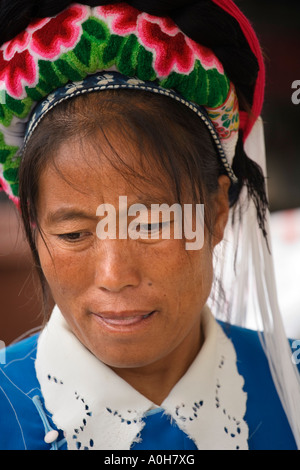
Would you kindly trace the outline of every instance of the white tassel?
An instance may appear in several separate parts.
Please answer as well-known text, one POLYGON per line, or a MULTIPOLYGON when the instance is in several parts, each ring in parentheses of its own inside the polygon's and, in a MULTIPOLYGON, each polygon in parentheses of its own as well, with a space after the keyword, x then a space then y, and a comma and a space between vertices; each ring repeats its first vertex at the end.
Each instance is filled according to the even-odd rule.
MULTIPOLYGON (((237 325, 258 330, 260 339, 268 361, 272 378, 295 439, 298 449, 300 449, 300 376, 297 368, 292 359, 292 352, 285 332, 278 301, 273 259, 262 233, 258 226, 255 206, 251 200, 248 204, 246 191, 242 190, 240 206, 243 211, 241 221, 236 220, 233 226, 229 223, 225 233, 224 240, 216 250, 215 255, 217 276, 222 280, 223 286, 230 299, 230 304, 226 305, 230 313, 230 321, 237 325), (232 268, 236 256, 236 273, 232 268)), ((266 175, 266 163, 263 125, 262 120, 258 119, 246 143, 245 148, 247 155, 259 164, 266 175)), ((220 302, 215 292, 211 299, 211 307, 213 311, 219 310, 220 302)), ((268 235, 268 245, 272 250, 272 238, 270 233, 269 214, 267 212, 266 228, 268 235)))
POLYGON ((263 326, 263 333, 260 337, 267 358, 274 383, 294 436, 298 449, 300 446, 300 377, 297 369, 292 360, 292 352, 287 339, 278 303, 273 261, 272 257, 267 248, 266 243, 261 233, 257 233, 259 229, 258 230, 253 223, 251 231, 251 247, 253 263, 253 279, 255 279, 255 284, 257 299, 257 305, 258 313, 260 313, 263 326))

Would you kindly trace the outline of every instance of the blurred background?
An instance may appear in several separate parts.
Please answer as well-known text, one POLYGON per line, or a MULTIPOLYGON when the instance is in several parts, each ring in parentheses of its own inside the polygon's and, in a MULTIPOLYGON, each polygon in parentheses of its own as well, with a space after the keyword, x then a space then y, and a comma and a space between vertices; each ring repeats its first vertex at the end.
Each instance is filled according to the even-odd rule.
MULTIPOLYGON (((237 4, 251 21, 258 35, 264 52, 267 72, 266 95, 263 116, 265 124, 269 194, 271 214, 272 241, 279 300, 287 333, 290 338, 300 338, 300 138, 300 105, 294 105, 291 98, 293 93, 292 84, 295 80, 300 80, 300 0, 288 0, 284 2, 276 0, 236 0, 237 4)), ((41 313, 42 306, 39 297, 39 286, 37 277, 33 270, 31 257, 14 210, 11 204, 4 195, 0 196, 0 339, 7 345, 24 335, 28 330, 33 331, 40 326, 43 320, 41 313)))

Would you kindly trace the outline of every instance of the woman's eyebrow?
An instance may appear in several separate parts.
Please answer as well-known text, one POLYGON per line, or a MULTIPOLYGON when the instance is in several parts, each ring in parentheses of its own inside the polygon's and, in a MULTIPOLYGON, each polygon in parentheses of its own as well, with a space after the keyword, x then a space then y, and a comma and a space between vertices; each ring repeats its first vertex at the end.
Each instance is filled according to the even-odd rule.
MULTIPOLYGON (((74 208, 68 208, 62 207, 54 211, 51 211, 47 214, 46 219, 46 224, 50 225, 63 222, 76 220, 81 219, 96 221, 100 218, 96 214, 92 214, 83 210, 74 208)), ((134 198, 134 200, 128 202, 127 209, 134 204, 140 204, 144 205, 147 209, 151 209, 151 204, 159 204, 166 203, 172 205, 171 201, 168 199, 167 202, 165 197, 156 196, 145 194, 143 194, 138 197, 134 198)), ((117 214, 119 210, 119 206, 115 206, 116 212, 117 214)))
POLYGON ((84 211, 83 210, 66 208, 59 208, 58 210, 51 212, 48 213, 46 219, 46 223, 49 225, 56 223, 81 219, 90 220, 97 220, 97 218, 96 214, 91 214, 84 211))

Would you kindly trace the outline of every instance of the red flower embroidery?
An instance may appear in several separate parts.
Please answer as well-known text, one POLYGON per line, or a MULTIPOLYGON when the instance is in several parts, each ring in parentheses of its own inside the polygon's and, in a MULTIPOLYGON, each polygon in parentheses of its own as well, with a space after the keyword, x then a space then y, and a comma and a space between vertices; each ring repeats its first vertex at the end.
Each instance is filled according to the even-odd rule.
POLYGON ((56 16, 48 20, 46 24, 41 28, 36 30, 32 35, 30 46, 31 51, 37 54, 40 58, 51 59, 55 59, 62 53, 74 48, 82 32, 81 24, 85 19, 87 17, 88 11, 86 7, 78 5, 74 5, 56 16))
POLYGON ((34 86, 38 81, 38 59, 56 59, 61 54, 69 50, 74 48, 81 35, 81 25, 88 15, 89 11, 87 7, 79 5, 75 5, 52 18, 37 20, 31 23, 27 29, 12 40, 4 44, 0 50, 0 81, 4 82, 5 88, 10 95, 15 98, 20 99, 25 97, 25 86, 34 86))
POLYGON ((3 191, 8 192, 8 185, 4 179, 0 177, 0 192, 3 191))
POLYGON ((141 44, 154 55, 154 62, 153 66, 158 76, 165 77, 173 71, 184 74, 190 73, 193 69, 196 59, 199 59, 204 68, 208 69, 215 68, 221 73, 224 73, 222 65, 210 50, 194 42, 181 32, 177 26, 170 18, 158 17, 142 12, 124 3, 121 3, 113 5, 105 6, 95 8, 95 14, 106 21, 109 25, 112 32, 119 35, 135 34, 138 38, 141 44))
POLYGON ((31 39, 32 33, 43 26, 49 20, 45 19, 40 19, 42 20, 37 20, 33 22, 28 26, 26 30, 17 35, 16 37, 4 44, 2 48, 4 52, 4 60, 11 60, 16 52, 23 52, 29 45, 31 39))
POLYGON ((171 36, 162 30, 161 25, 156 21, 154 22, 150 21, 146 18, 141 18, 138 25, 138 34, 142 42, 148 50, 152 50, 155 56, 154 67, 159 76, 165 76, 169 75, 171 71, 176 71, 180 73, 189 73, 193 68, 195 59, 193 51, 186 42, 184 34, 177 29, 177 33, 171 36))
POLYGON ((150 22, 155 23, 159 25, 161 30, 169 36, 175 36, 178 34, 179 30, 177 26, 173 21, 171 18, 165 17, 156 17, 148 14, 144 14, 144 19, 150 22))
POLYGON ((121 4, 103 6, 95 8, 95 12, 101 17, 108 19, 111 17, 111 29, 117 34, 122 35, 126 35, 136 31, 137 25, 137 21, 138 17, 141 13, 139 10, 124 3, 119 3, 121 4))
POLYGON ((25 50, 28 45, 30 38, 30 36, 27 31, 23 31, 25 32, 20 33, 16 38, 8 42, 6 47, 4 50, 3 54, 5 59, 9 60, 13 57, 16 52, 21 52, 25 50))
POLYGON ((194 52, 196 56, 200 61, 202 65, 206 70, 209 69, 216 68, 219 73, 223 75, 224 73, 224 69, 222 64, 219 60, 213 53, 211 50, 206 47, 199 44, 187 37, 186 36, 186 40, 188 44, 194 52))
POLYGON ((15 52, 13 57, 10 61, 6 61, 2 50, 0 50, 0 81, 4 82, 8 94, 15 98, 24 98, 24 87, 27 85, 34 85, 36 80, 36 64, 34 58, 30 54, 28 50, 21 52, 15 52))

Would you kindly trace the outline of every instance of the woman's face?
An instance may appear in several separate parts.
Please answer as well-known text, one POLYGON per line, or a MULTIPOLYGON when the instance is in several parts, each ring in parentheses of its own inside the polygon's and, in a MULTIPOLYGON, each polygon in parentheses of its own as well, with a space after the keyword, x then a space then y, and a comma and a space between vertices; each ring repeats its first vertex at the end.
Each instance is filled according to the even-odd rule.
MULTIPOLYGON (((96 213, 99 205, 106 203, 114 205, 118 216, 119 196, 127 196, 128 207, 135 203, 173 203, 168 183, 159 185, 158 180, 161 175, 153 164, 146 172, 152 183, 137 183, 138 189, 122 176, 95 147, 86 145, 83 158, 81 144, 75 142, 62 145, 55 159, 55 165, 49 164, 42 173, 39 184, 38 216, 44 239, 37 233, 37 246, 42 268, 56 303, 76 336, 95 356, 114 369, 146 367, 156 364, 165 365, 185 363, 186 367, 192 362, 201 345, 201 312, 210 292, 212 281, 212 248, 222 238, 228 212, 227 193, 229 182, 227 177, 220 177, 220 190, 212 199, 215 237, 210 238, 205 229, 204 244, 201 250, 186 250, 184 240, 174 238, 146 240, 128 238, 100 239, 96 231, 100 218, 96 213)), ((134 149, 120 145, 116 141, 115 146, 125 162, 131 166, 135 157, 134 149)))

